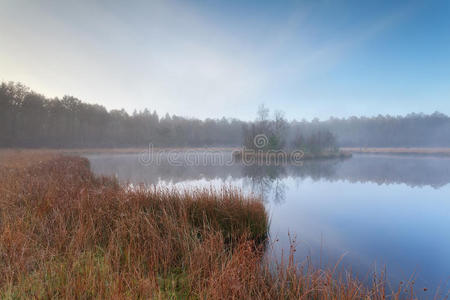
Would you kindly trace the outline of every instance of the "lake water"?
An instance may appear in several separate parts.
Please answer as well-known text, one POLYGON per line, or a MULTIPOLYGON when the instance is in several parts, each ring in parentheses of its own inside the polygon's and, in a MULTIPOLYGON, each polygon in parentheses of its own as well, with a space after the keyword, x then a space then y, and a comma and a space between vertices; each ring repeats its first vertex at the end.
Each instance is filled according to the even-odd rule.
MULTIPOLYGON (((303 260, 308 256, 316 264, 332 266, 343 256, 340 266, 350 267, 355 274, 364 280, 370 272, 387 270, 389 281, 396 287, 399 281, 414 277, 416 290, 430 289, 422 297, 433 294, 437 287, 445 291, 449 291, 450 262, 450 159, 418 156, 359 155, 343 160, 328 160, 306 161, 301 165, 266 166, 262 165, 247 166, 240 163, 231 163, 226 159, 218 163, 215 159, 208 159, 211 153, 196 152, 186 164, 186 153, 178 153, 175 160, 160 159, 152 161, 139 154, 110 154, 88 155, 93 173, 116 176, 122 182, 151 184, 188 188, 195 186, 218 187, 224 185, 237 186, 245 192, 261 195, 269 212, 271 220, 271 240, 279 240, 275 245, 276 253, 280 253, 280 249, 289 249, 289 235, 296 238, 296 259, 303 260)), ((231 157, 230 153, 222 152, 223 158, 231 157)))

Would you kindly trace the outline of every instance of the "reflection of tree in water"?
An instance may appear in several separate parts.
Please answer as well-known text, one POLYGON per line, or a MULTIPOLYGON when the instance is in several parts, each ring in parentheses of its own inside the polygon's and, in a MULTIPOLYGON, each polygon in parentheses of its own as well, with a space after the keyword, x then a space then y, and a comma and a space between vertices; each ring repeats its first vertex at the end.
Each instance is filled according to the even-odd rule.
POLYGON ((96 174, 113 175, 123 182, 151 184, 156 184, 161 181, 175 183, 193 180, 220 180, 224 181, 242 179, 246 189, 260 195, 267 201, 283 202, 286 195, 287 186, 285 180, 288 177, 301 181, 305 179, 335 181, 341 181, 384 184, 406 184, 413 187, 418 186, 431 186, 437 188, 450 183, 450 158, 377 155, 356 155, 352 158, 344 160, 336 159, 304 161, 302 166, 285 165, 271 166, 260 165, 246 166, 240 163, 221 165, 205 164, 190 166, 175 166, 168 163, 147 166, 140 163, 138 155, 90 155, 91 168, 96 174))
POLYGON ((301 179, 310 178, 314 180, 319 180, 325 178, 332 178, 335 174, 335 167, 339 164, 340 160, 323 160, 319 161, 306 161, 300 166, 287 164, 281 165, 274 165, 268 166, 264 165, 242 166, 242 174, 245 178, 244 183, 252 192, 262 196, 264 201, 273 201, 274 203, 281 204, 285 200, 287 187, 284 179, 288 177, 301 179))
POLYGON ((273 193, 273 201, 276 203, 282 203, 285 199, 287 186, 282 179, 286 176, 286 167, 282 165, 274 166, 268 166, 254 165, 252 166, 242 166, 242 174, 244 177, 244 187, 249 188, 251 192, 261 196, 264 201, 269 201, 268 197, 273 193))

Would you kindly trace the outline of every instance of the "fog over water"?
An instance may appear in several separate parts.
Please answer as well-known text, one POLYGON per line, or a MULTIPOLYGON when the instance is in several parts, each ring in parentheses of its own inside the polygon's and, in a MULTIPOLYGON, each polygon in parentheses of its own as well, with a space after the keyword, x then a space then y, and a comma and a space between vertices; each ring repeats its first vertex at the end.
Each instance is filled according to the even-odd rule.
MULTIPOLYGON (((279 179, 289 177, 300 179, 309 178, 313 180, 340 181, 383 184, 405 184, 411 187, 429 186, 434 188, 438 188, 450 183, 450 158, 438 157, 417 156, 411 155, 407 156, 358 154, 353 155, 352 159, 346 160, 336 159, 309 161, 304 161, 300 167, 287 164, 276 166, 257 165, 249 166, 239 163, 232 163, 231 152, 220 152, 223 157, 222 164, 217 161, 208 160, 208 153, 197 152, 201 159, 196 165, 194 161, 188 163, 184 163, 183 153, 177 154, 176 161, 171 164, 168 157, 163 156, 153 163, 143 163, 143 154, 88 155, 94 172, 105 174, 115 174, 119 180, 134 183, 156 184, 162 181, 176 183, 191 180, 204 179, 208 180, 217 179, 225 180, 230 177, 237 178, 274 178, 279 179)), ((214 157, 219 152, 214 152, 214 157)))
POLYGON ((145 163, 142 154, 98 154, 88 155, 93 173, 115 176, 123 183, 154 185, 183 188, 198 186, 219 188, 224 185, 230 185, 261 196, 271 216, 271 237, 276 256, 280 255, 282 249, 289 250, 289 239, 296 239, 297 249, 296 256, 300 261, 310 256, 314 264, 333 265, 343 256, 340 266, 350 266, 355 273, 365 279, 369 271, 381 271, 386 265, 390 281, 394 286, 400 281, 414 276, 417 288, 445 288, 450 277, 450 240, 448 234, 450 227, 450 203, 447 198, 450 193, 450 159, 442 157, 378 155, 355 155, 349 159, 339 159, 304 161, 301 166, 285 165, 273 166, 259 165, 247 166, 241 163, 230 163, 231 152, 221 152, 223 165, 218 164, 216 158, 208 158, 209 152, 195 152, 198 162, 185 164, 188 153, 179 152, 175 163, 162 154, 158 162, 145 163))

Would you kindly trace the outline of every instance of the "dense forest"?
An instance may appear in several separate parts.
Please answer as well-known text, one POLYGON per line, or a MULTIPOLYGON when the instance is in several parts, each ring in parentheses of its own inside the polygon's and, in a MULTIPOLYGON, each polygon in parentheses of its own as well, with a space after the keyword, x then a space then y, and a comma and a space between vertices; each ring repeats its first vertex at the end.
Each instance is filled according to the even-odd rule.
POLYGON ((157 113, 146 110, 129 114, 124 110, 115 110, 107 111, 103 106, 84 103, 78 99, 70 96, 65 96, 61 99, 50 99, 31 91, 21 84, 3 83, 0 86, 0 146, 5 147, 120 147, 147 146, 151 143, 157 146, 212 146, 239 145, 241 142, 243 122, 235 119, 205 120, 191 119, 167 115, 160 117, 157 113))
MULTIPOLYGON (((248 143, 249 131, 269 130, 265 120, 270 112, 262 106, 259 111, 256 121, 246 122, 235 119, 209 119, 203 120, 166 115, 161 117, 155 112, 146 110, 129 114, 123 110, 108 110, 102 106, 85 103, 72 96, 50 99, 32 91, 22 84, 9 82, 0 84, 0 147, 123 147, 146 146, 150 143, 156 146, 196 147, 211 146, 239 146, 248 143)), ((417 114, 410 114, 406 116, 390 116, 338 118, 331 118, 325 121, 314 120, 310 121, 287 121, 279 111, 270 122, 270 129, 268 136, 274 148, 280 148, 288 146, 297 147, 316 143, 320 144, 359 147, 399 147, 450 146, 450 119, 447 115, 437 112, 431 115, 417 114)))

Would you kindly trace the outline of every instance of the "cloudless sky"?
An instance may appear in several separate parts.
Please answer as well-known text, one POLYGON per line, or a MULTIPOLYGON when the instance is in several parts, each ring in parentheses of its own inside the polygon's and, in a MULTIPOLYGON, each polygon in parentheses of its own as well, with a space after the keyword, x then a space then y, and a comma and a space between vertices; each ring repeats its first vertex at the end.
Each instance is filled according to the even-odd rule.
POLYGON ((84 101, 101 104, 110 109, 124 108, 129 112, 148 108, 162 114, 168 113, 191 117, 233 117, 253 120, 258 105, 263 103, 273 110, 282 109, 289 119, 341 117, 384 114, 403 115, 412 112, 432 113, 436 110, 450 115, 450 1, 324 1, 316 0, 294 1, 171 1, 108 1, 0 0, 0 80, 21 82, 38 92, 51 97, 73 95, 84 101))

